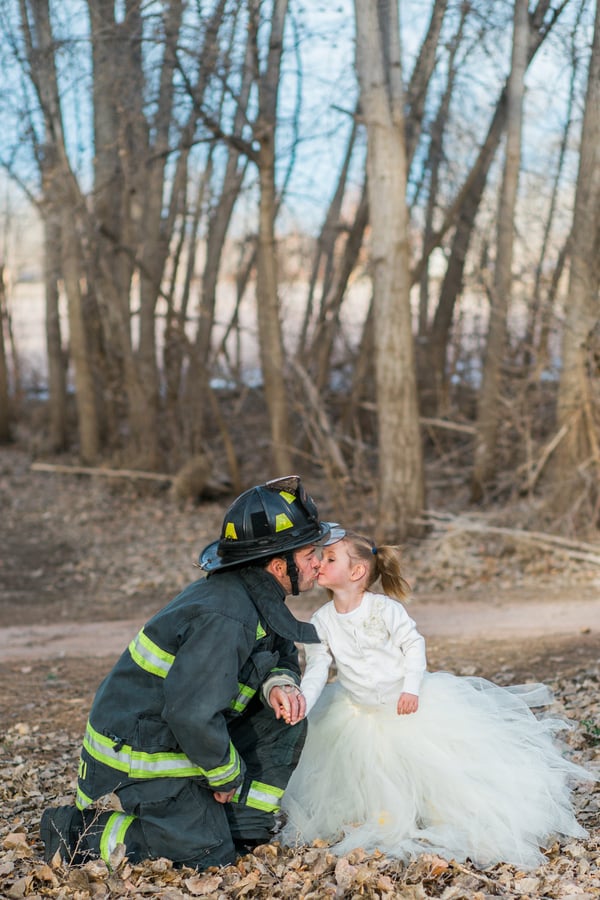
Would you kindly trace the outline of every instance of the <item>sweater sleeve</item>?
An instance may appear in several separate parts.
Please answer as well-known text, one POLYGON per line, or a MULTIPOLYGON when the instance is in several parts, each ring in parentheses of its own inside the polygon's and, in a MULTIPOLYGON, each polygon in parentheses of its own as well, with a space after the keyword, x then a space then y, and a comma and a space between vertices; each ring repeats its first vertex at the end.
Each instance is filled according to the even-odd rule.
POLYGON ((394 637, 394 643, 403 654, 405 666, 404 691, 418 696, 426 667, 426 650, 424 638, 418 631, 415 623, 400 603, 391 599, 387 607, 390 620, 390 630, 394 637))
POLYGON ((316 703, 328 679, 330 667, 333 661, 325 631, 321 623, 313 616, 311 622, 316 627, 320 640, 320 644, 308 644, 304 645, 306 657, 306 667, 301 683, 301 690, 305 697, 307 706, 307 715, 316 703))

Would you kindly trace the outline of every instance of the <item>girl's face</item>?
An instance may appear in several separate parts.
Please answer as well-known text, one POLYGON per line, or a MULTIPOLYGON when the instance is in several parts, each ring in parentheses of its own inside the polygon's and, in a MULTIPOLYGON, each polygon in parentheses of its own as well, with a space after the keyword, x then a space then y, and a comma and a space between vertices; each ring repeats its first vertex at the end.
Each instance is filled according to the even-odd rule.
POLYGON ((350 574, 352 566, 352 562, 349 555, 344 541, 343 540, 329 546, 324 546, 317 581, 319 586, 333 590, 346 587, 350 581, 350 574))

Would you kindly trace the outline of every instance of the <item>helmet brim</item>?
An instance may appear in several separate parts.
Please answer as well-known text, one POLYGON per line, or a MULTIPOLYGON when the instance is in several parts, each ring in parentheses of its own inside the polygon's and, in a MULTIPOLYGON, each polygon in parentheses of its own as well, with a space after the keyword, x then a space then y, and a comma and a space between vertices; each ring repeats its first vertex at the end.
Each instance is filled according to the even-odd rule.
POLYGON ((325 524, 329 526, 329 533, 326 538, 320 542, 321 546, 329 546, 343 540, 346 535, 346 530, 337 523, 333 522, 326 522, 325 524))
POLYGON ((307 540, 306 535, 276 548, 269 547, 251 552, 245 559, 230 559, 219 555, 218 550, 221 541, 217 540, 206 546, 199 555, 198 563, 201 569, 208 573, 234 568, 240 568, 255 560, 264 558, 281 556, 288 552, 310 545, 323 546, 328 543, 331 523, 319 522, 318 525, 320 533, 318 537, 307 540))

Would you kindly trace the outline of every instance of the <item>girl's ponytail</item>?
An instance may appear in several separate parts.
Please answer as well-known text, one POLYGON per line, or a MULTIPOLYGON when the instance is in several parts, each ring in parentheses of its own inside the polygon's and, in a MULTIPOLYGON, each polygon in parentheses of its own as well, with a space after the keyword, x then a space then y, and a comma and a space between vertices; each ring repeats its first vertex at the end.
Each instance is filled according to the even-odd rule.
POLYGON ((357 558, 367 565, 368 574, 367 581, 367 588, 371 587, 377 579, 381 578, 382 587, 385 593, 400 601, 410 594, 410 587, 402 574, 400 550, 399 546, 385 545, 377 546, 366 537, 352 531, 346 531, 344 539, 350 547, 349 554, 352 558, 357 558))

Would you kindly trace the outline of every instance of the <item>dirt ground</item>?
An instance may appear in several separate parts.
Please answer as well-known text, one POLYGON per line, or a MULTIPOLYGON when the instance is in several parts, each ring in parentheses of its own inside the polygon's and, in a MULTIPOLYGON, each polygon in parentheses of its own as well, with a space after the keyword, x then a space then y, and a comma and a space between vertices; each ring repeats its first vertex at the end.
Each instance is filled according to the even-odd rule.
MULTIPOLYGON (((193 567, 199 550, 217 536, 228 497, 200 504, 181 504, 166 490, 137 483, 30 471, 31 458, 22 448, 0 448, 0 701, 3 821, 0 830, 0 896, 76 896, 67 874, 41 868, 37 823, 43 806, 72 791, 79 741, 95 688, 145 619, 201 573, 193 567)), ((503 685, 541 679, 554 689, 559 710, 574 724, 568 740, 576 760, 598 765, 600 736, 600 567, 545 548, 518 545, 508 539, 456 532, 436 533, 404 550, 408 577, 415 590, 408 609, 427 638, 429 669, 446 669, 460 675, 482 675, 503 685)), ((347 864, 363 871, 362 889, 342 878, 334 861, 304 894, 295 884, 293 896, 444 896, 599 897, 600 893, 599 794, 589 785, 577 793, 578 814, 590 832, 590 840, 575 842, 549 856, 550 870, 558 879, 536 873, 537 884, 506 866, 480 880, 465 866, 450 870, 446 864, 414 870, 378 860, 352 860, 347 864)), ((129 882, 138 886, 117 893, 143 893, 174 899, 180 896, 289 896, 261 873, 253 884, 251 874, 267 864, 256 860, 239 877, 251 879, 245 891, 239 879, 189 884, 179 881, 148 890, 148 872, 128 872, 129 882)), ((315 590, 290 603, 297 616, 306 619, 323 598, 315 590)), ((326 487, 317 480, 309 486, 325 518, 338 518, 334 504, 328 505, 326 487)), ((90 878, 78 896, 113 896, 102 878, 90 878)), ((302 868, 293 857, 277 884, 302 868)), ((302 857, 307 872, 313 865, 302 857)))

